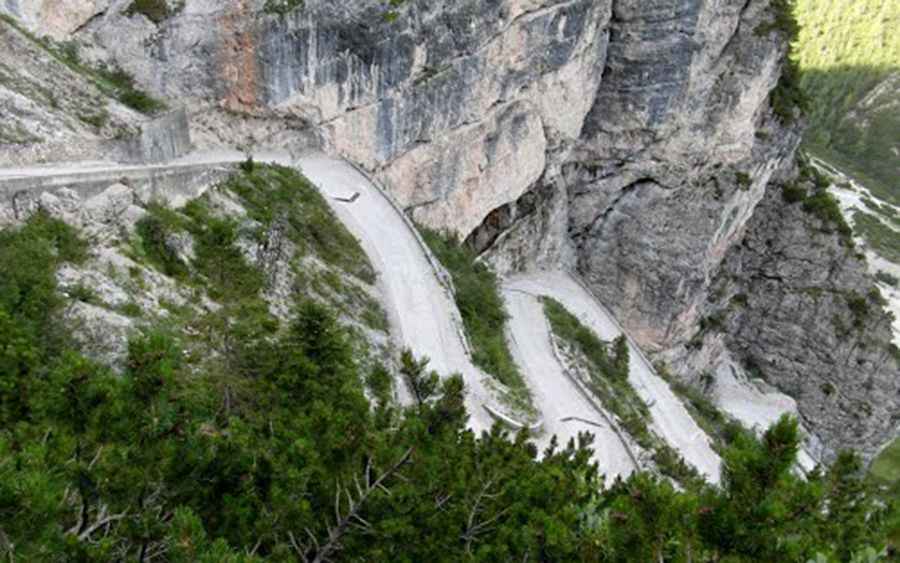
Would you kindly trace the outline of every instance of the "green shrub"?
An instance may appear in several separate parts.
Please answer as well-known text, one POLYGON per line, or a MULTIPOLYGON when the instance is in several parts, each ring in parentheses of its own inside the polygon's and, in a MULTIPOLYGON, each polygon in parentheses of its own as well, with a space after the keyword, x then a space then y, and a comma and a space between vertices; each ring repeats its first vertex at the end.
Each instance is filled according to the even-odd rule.
POLYGON ((135 318, 139 318, 143 316, 143 311, 141 307, 135 302, 131 301, 124 304, 120 307, 120 312, 125 315, 129 317, 135 318))
POLYGON ((121 102, 135 110, 148 115, 160 112, 166 108, 165 104, 145 92, 138 90, 133 86, 129 88, 122 90, 118 97, 121 102))
POLYGON ((770 97, 770 103, 774 113, 783 124, 790 125, 796 120, 799 114, 805 112, 809 105, 808 97, 800 85, 800 74, 796 63, 790 59, 783 62, 782 73, 777 84, 770 97))
POLYGON ((166 105, 138 88, 133 76, 121 68, 116 66, 111 67, 101 66, 90 70, 98 79, 98 84, 105 92, 114 97, 127 106, 142 113, 149 114, 157 113, 165 109, 166 105))
POLYGON ((794 186, 784 186, 782 192, 784 199, 790 203, 802 201, 802 206, 804 211, 818 218, 826 228, 826 232, 836 232, 841 236, 844 243, 849 246, 853 247, 852 236, 852 230, 844 218, 837 199, 824 189, 818 189, 808 196, 802 188, 794 186), (801 199, 796 199, 802 195, 801 199))
POLYGON ((77 116, 82 122, 97 129, 101 129, 109 122, 109 113, 104 109, 100 109, 99 111, 88 113, 81 113, 77 116))
POLYGON ((262 272, 249 264, 238 246, 238 225, 233 219, 213 217, 207 213, 200 214, 193 208, 195 222, 190 226, 191 232, 194 236, 196 257, 194 264, 199 272, 208 280, 208 292, 212 298, 220 301, 239 300, 245 297, 258 295, 264 286, 265 280, 262 272))
POLYGON ((839 234, 843 236, 845 240, 849 241, 852 234, 852 230, 844 218, 837 199, 829 193, 822 191, 818 191, 804 202, 804 210, 811 213, 821 219, 823 223, 832 225, 839 234))
POLYGON ((184 222, 177 213, 160 204, 153 203, 148 206, 148 214, 142 218, 136 223, 135 230, 139 237, 141 250, 148 260, 163 273, 168 276, 178 278, 185 278, 188 273, 187 265, 181 260, 169 241, 170 237, 179 232, 185 232, 184 222))
POLYGON ((264 12, 270 14, 275 14, 280 16, 284 16, 293 11, 304 7, 305 0, 266 0, 263 9, 264 12))
POLYGON ((852 291, 845 294, 845 301, 854 319, 854 324, 857 328, 863 326, 870 313, 869 305, 867 298, 852 291))
POLYGON ((806 198, 806 190, 797 183, 790 183, 782 186, 782 198, 789 204, 801 202, 806 198))
POLYGON ((129 17, 137 14, 141 14, 146 17, 155 24, 159 24, 171 16, 172 12, 168 4, 167 0, 133 0, 124 13, 129 17))
POLYGON ((90 287, 81 284, 77 284, 67 290, 69 297, 74 300, 90 304, 97 304, 99 300, 95 291, 90 287))
POLYGON ((878 271, 875 275, 876 280, 892 287, 897 287, 900 282, 899 278, 885 271, 878 271))
POLYGON ((508 317, 500 294, 496 275, 486 266, 476 260, 477 256, 455 236, 420 227, 423 238, 441 263, 451 274, 456 291, 455 297, 472 349, 474 363, 508 387, 522 389, 526 388, 509 350, 504 335, 504 328, 508 317))

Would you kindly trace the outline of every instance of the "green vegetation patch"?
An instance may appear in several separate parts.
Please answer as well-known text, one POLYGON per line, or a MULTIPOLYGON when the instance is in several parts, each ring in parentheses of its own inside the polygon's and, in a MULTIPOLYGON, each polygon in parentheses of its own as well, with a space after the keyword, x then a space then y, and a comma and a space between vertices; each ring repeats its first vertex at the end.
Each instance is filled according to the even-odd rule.
POLYGON ((530 393, 513 359, 505 338, 505 325, 508 318, 500 292, 496 275, 489 267, 477 261, 477 255, 454 235, 419 227, 425 241, 441 263, 451 274, 455 288, 455 297, 472 350, 474 363, 507 387, 512 394, 516 406, 527 412, 532 412, 530 393))
POLYGON ((269 14, 275 14, 283 17, 289 13, 303 8, 306 0, 266 0, 266 1, 263 7, 263 12, 269 14))
POLYGON ((172 244, 172 238, 178 234, 186 231, 187 222, 184 216, 158 203, 151 203, 147 209, 147 215, 139 220, 136 224, 135 230, 140 240, 137 246, 152 264, 163 273, 171 277, 182 279, 186 277, 189 271, 187 265, 179 256, 172 244))
POLYGON ((854 228, 859 235, 863 237, 876 253, 883 258, 900 265, 900 232, 887 225, 876 216, 862 211, 856 211, 853 215, 854 228))
POLYGON ((900 3, 892 0, 796 0, 795 12, 800 25, 800 32, 792 49, 801 71, 801 86, 810 98, 808 114, 810 124, 805 135, 806 149, 852 175, 883 199, 900 204, 900 184, 898 180, 900 115, 896 108, 896 93, 900 75, 900 3))
POLYGON ((169 6, 167 0, 134 0, 124 12, 126 16, 131 16, 136 14, 140 14, 146 17, 155 24, 161 23, 170 17, 173 13, 169 6))
POLYGON ((823 233, 838 233, 844 245, 850 248, 854 246, 852 229, 845 219, 839 203, 835 197, 828 191, 830 181, 801 156, 798 160, 799 175, 796 180, 782 186, 782 197, 787 204, 801 203, 804 211, 818 218, 821 222, 823 233), (813 188, 810 193, 803 184, 813 184, 813 188))
POLYGON ((604 408, 616 416, 626 431, 642 448, 653 452, 653 459, 661 473, 684 484, 698 484, 701 479, 696 469, 686 463, 681 455, 648 428, 652 418, 648 407, 628 382, 629 362, 628 342, 623 335, 612 342, 612 353, 607 349, 607 345, 589 328, 585 326, 559 302, 549 297, 541 297, 545 313, 554 335, 584 359, 590 378, 588 384, 593 394, 598 397, 604 408))
POLYGON ((803 210, 819 218, 824 225, 833 227, 837 233, 847 240, 852 236, 852 230, 845 220, 839 204, 835 197, 823 189, 818 189, 812 194, 807 196, 803 202, 803 210))
POLYGON ((274 165, 261 165, 249 160, 241 165, 241 173, 232 176, 223 187, 240 196, 251 218, 259 222, 263 232, 277 225, 285 230, 287 237, 303 251, 314 254, 326 263, 336 266, 369 285, 375 282, 376 274, 359 242, 335 216, 324 199, 312 183, 301 174, 290 168, 274 165))

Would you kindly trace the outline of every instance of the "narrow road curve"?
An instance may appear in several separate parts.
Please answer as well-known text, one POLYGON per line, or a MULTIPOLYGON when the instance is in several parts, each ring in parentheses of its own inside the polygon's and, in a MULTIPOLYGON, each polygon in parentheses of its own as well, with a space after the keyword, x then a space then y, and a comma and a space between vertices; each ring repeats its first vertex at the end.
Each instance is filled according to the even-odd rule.
MULTIPOLYGON (((441 283, 422 245, 402 215, 370 180, 346 162, 317 153, 294 158, 285 151, 253 152, 254 160, 298 167, 324 194, 339 218, 360 241, 377 271, 395 337, 418 356, 430 358, 430 367, 443 375, 460 372, 467 386, 466 405, 470 415, 469 425, 476 433, 489 429, 495 420, 485 408, 497 404, 486 384, 487 376, 472 364, 461 335, 458 314, 451 295, 441 283)), ((541 306, 535 295, 550 295, 564 304, 603 339, 613 339, 621 333, 611 316, 573 277, 561 272, 545 272, 508 279, 503 293, 512 316, 509 334, 515 356, 523 370, 548 427, 537 439, 544 444, 556 433, 561 443, 585 430, 595 434, 596 459, 607 476, 626 475, 636 468, 625 446, 599 413, 565 375, 550 346, 549 331, 541 306)), ((719 458, 711 449, 708 439, 664 381, 657 376, 632 343, 630 382, 651 408, 654 430, 713 482, 719 482, 719 458)), ((229 149, 193 153, 170 163, 140 166, 104 162, 60 163, 29 167, 0 169, 0 183, 31 178, 63 182, 76 182, 114 172, 125 176, 155 170, 170 170, 188 166, 232 164, 246 159, 247 154, 229 149)))
MULTIPOLYGON (((484 382, 486 375, 472 364, 466 351, 459 324, 453 314, 457 310, 454 302, 439 280, 416 236, 400 214, 369 180, 345 161, 319 154, 310 154, 297 158, 285 151, 256 151, 250 154, 234 150, 195 151, 167 164, 133 165, 102 161, 50 163, 25 167, 0 169, 0 190, 9 190, 11 185, 34 179, 34 190, 106 179, 112 176, 125 176, 177 170, 190 167, 210 167, 238 163, 251 156, 255 161, 297 167, 319 188, 340 219, 360 241, 380 276, 378 281, 388 302, 386 307, 396 339, 411 349, 416 356, 430 358, 430 367, 442 375, 461 373, 467 386, 466 404, 470 415, 469 427, 478 433, 491 428, 495 418, 484 408, 496 405, 484 382)), ((504 418, 500 408, 493 408, 496 417, 504 418)), ((401 390, 401 400, 410 398, 401 390)))
POLYGON ((494 421, 483 406, 493 404, 492 395, 484 384, 485 374, 472 364, 461 339, 457 322, 453 315, 456 305, 437 277, 414 233, 391 204, 368 179, 347 163, 324 155, 306 155, 295 161, 302 173, 316 184, 329 201, 339 218, 359 240, 379 274, 379 282, 383 294, 388 301, 387 308, 395 338, 411 349, 416 356, 430 358, 430 367, 442 375, 461 373, 467 386, 466 405, 470 415, 469 426, 477 433, 490 429, 494 421), (352 199, 352 203, 339 201, 352 199))
MULTIPOLYGON (((720 481, 720 458, 712 449, 708 438, 664 380, 658 376, 638 348, 629 339, 630 361, 629 382, 649 407, 653 421, 652 429, 679 453, 704 476, 714 484, 720 481)), ((569 274, 559 271, 546 271, 516 276, 507 280, 505 286, 511 290, 517 290, 537 295, 546 295, 559 301, 603 340, 612 340, 622 333, 612 316, 590 293, 569 274)), ((528 320, 520 321, 513 316, 512 324, 517 326, 522 322, 534 322, 528 320)))
POLYGON ((594 434, 594 459, 609 482, 617 476, 626 477, 637 468, 637 463, 628 448, 609 424, 604 413, 600 412, 567 375, 557 359, 551 343, 551 336, 549 324, 544 314, 543 305, 535 295, 504 286, 503 295, 507 311, 510 316, 507 338, 515 361, 520 368, 533 397, 535 405, 540 411, 543 417, 545 432, 536 439, 537 444, 542 450, 548 445, 552 436, 556 435, 561 446, 582 432, 594 434))

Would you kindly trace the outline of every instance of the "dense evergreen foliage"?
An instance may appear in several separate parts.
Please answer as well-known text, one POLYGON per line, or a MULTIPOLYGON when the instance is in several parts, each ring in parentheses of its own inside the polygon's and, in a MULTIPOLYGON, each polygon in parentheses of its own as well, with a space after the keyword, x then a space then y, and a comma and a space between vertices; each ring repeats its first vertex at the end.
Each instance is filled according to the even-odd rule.
MULTIPOLYGON (((371 406, 363 391, 363 379, 384 381, 385 374, 362 374, 348 333, 328 307, 298 296, 295 321, 231 352, 233 361, 195 370, 184 360, 182 337, 158 326, 132 338, 124 371, 119 375, 79 354, 56 318, 64 302, 55 289, 54 270, 61 262, 84 260, 86 246, 70 228, 39 213, 23 227, 0 235, 0 557, 13 561, 623 561, 768 561, 845 560, 868 546, 881 549, 880 532, 885 510, 872 503, 854 456, 842 456, 831 470, 802 479, 791 471, 798 444, 797 423, 785 418, 759 441, 742 433, 725 453, 725 481, 720 489, 698 483, 680 491, 664 480, 642 472, 605 490, 589 455, 589 438, 538 454, 524 433, 512 437, 498 427, 479 437, 466 430, 461 377, 439 379, 424 362, 404 353, 401 371, 416 399, 411 407, 395 407, 385 392, 371 406)), ((220 329, 237 340, 247 327, 226 325, 220 329)))
POLYGON ((801 86, 810 99, 806 148, 855 177, 880 197, 896 203, 900 201, 900 185, 898 181, 900 114, 896 109, 897 91, 900 80, 900 4, 894 0, 796 0, 796 15, 801 28, 794 46, 795 58, 801 70, 801 86))

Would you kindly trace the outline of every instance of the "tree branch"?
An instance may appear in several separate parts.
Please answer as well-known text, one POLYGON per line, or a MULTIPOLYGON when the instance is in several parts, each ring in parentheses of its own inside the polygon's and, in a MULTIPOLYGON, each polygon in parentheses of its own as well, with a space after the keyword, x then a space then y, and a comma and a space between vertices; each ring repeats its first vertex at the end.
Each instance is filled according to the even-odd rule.
POLYGON ((360 516, 363 506, 375 491, 387 491, 384 483, 409 461, 414 448, 409 448, 399 460, 373 481, 371 460, 368 461, 364 473, 364 482, 357 477, 353 479, 356 489, 356 497, 352 494, 349 487, 338 487, 335 496, 335 526, 327 526, 327 541, 322 545, 310 530, 306 530, 311 542, 304 545, 298 543, 292 533, 288 533, 292 546, 303 562, 324 563, 330 560, 334 553, 342 548, 342 539, 351 527, 366 529, 371 528, 371 524, 360 516), (346 496, 347 512, 342 511, 342 496, 346 496))

